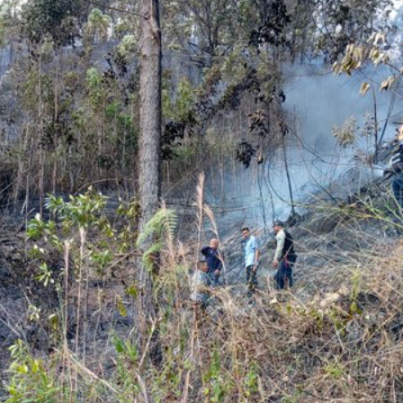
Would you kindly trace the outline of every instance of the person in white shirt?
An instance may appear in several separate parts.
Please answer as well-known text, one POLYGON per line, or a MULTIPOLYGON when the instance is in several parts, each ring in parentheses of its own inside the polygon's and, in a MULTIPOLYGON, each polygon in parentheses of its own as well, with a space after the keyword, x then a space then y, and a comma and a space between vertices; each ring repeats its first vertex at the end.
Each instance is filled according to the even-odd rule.
POLYGON ((241 230, 244 239, 242 242, 243 251, 244 255, 244 265, 246 272, 247 283, 248 289, 248 294, 251 295, 254 293, 258 285, 257 275, 257 271, 259 263, 260 252, 259 251, 258 242, 255 236, 251 235, 249 228, 245 227, 241 230))

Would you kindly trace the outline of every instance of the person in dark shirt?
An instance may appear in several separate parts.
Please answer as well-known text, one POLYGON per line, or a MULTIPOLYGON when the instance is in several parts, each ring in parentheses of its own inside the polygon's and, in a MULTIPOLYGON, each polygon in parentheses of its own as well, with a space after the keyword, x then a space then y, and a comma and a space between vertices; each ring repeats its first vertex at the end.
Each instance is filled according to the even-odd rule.
POLYGON ((398 133, 394 140, 394 147, 392 151, 392 155, 389 163, 384 172, 385 177, 387 178, 391 176, 393 177, 392 184, 392 190, 395 198, 400 209, 403 209, 403 125, 398 128, 398 133))
POLYGON ((273 223, 273 229, 276 235, 277 246, 273 262, 273 267, 278 270, 275 276, 277 289, 284 289, 287 285, 292 288, 293 284, 293 268, 297 259, 297 256, 295 252, 293 239, 290 233, 284 229, 284 223, 278 220, 273 223))
POLYGON ((219 249, 219 243, 218 239, 214 238, 209 241, 209 246, 206 246, 201 249, 201 253, 205 256, 205 259, 207 263, 208 268, 207 273, 211 280, 213 285, 217 285, 219 283, 219 279, 223 265, 223 255, 219 249))

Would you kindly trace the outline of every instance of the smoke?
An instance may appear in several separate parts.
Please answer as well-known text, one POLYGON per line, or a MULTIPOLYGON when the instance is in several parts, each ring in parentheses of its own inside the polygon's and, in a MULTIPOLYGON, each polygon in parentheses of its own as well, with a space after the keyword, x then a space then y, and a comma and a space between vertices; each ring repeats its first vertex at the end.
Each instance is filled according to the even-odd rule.
POLYGON ((332 128, 336 126, 340 127, 349 117, 354 117, 361 128, 364 124, 366 115, 374 116, 374 102, 370 91, 364 96, 359 95, 361 83, 366 80, 365 76, 371 77, 375 91, 377 115, 379 124, 385 121, 388 113, 391 97, 390 93, 379 92, 377 83, 381 81, 382 73, 370 68, 363 73, 356 73, 352 77, 344 76, 336 76, 330 71, 310 66, 306 66, 292 66, 292 70, 288 74, 288 78, 285 90, 287 97, 285 107, 289 116, 295 119, 297 133, 306 145, 318 152, 326 154, 335 152, 336 142, 332 134, 332 128))
MULTIPOLYGON (((271 217, 286 219, 291 210, 291 192, 297 211, 303 211, 302 205, 314 197, 319 197, 343 200, 349 195, 358 191, 377 175, 365 162, 374 151, 374 137, 358 137, 354 145, 345 149, 340 148, 332 132, 333 128, 343 126, 347 119, 353 118, 357 124, 357 135, 363 131, 368 119, 377 116, 379 135, 385 130, 383 140, 392 139, 401 114, 396 96, 389 92, 379 92, 381 81, 395 72, 387 67, 381 66, 377 69, 370 66, 350 76, 335 76, 329 67, 324 67, 323 60, 317 59, 313 62, 287 66, 283 72, 285 77, 284 91, 287 97, 284 107, 291 130, 287 137, 288 145, 285 156, 281 149, 261 167, 252 164, 248 170, 238 169, 231 173, 227 171, 221 175, 221 186, 215 186, 222 190, 220 197, 215 196, 214 192, 208 192, 212 203, 220 204, 223 211, 230 211, 233 219, 251 225, 266 225, 266 221, 271 217), (365 81, 369 82, 372 87, 365 96, 359 95, 361 84, 365 81), (285 157, 289 174, 287 175, 285 157)), ((375 26, 401 26, 403 11, 403 0, 395 0, 393 6, 380 10, 375 26)), ((394 40, 386 50, 392 59, 400 66, 402 37, 401 29, 390 29, 390 38, 394 40)))
MULTIPOLYGON (((340 127, 349 117, 354 117, 360 130, 364 127, 367 115, 374 116, 374 100, 371 90, 364 97, 359 94, 360 87, 366 76, 371 77, 375 89, 376 107, 379 126, 382 127, 388 115, 395 115, 399 107, 391 108, 391 92, 379 92, 378 85, 386 73, 368 68, 364 73, 357 73, 351 77, 336 76, 330 71, 315 65, 294 65, 288 67, 286 73, 286 84, 284 89, 287 99, 283 105, 290 130, 286 152, 291 188, 296 211, 302 214, 305 210, 304 205, 314 198, 345 200, 348 195, 356 192, 373 178, 373 172, 362 161, 374 151, 371 139, 361 138, 354 147, 343 149, 338 146, 331 130, 336 126, 340 127)), ((287 219, 291 211, 290 192, 286 170, 284 151, 280 150, 265 163, 259 166, 254 162, 248 170, 239 166, 231 172, 226 172, 214 180, 221 182, 213 187, 222 191, 217 193, 212 192, 211 175, 208 179, 208 201, 213 205, 219 205, 223 214, 218 216, 221 228, 231 227, 231 223, 235 223, 239 226, 246 225, 253 227, 270 227, 273 218, 287 219)), ((391 122, 387 127, 385 139, 391 138, 394 134, 395 126, 391 122)))

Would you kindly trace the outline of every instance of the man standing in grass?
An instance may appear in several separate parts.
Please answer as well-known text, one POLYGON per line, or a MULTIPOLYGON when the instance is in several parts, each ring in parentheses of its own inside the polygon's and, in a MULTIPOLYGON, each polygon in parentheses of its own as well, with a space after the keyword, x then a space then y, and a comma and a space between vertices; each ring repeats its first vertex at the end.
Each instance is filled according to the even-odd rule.
POLYGON ((398 130, 397 136, 395 138, 393 143, 394 147, 392 151, 392 155, 389 164, 384 173, 386 177, 393 176, 392 185, 392 190, 395 198, 401 211, 403 208, 403 125, 401 125, 398 130))
POLYGON ((290 233, 284 229, 284 223, 278 220, 273 223, 273 229, 276 235, 277 246, 273 262, 273 266, 277 271, 275 277, 277 289, 283 289, 287 286, 292 287, 293 283, 293 267, 297 258, 294 248, 294 242, 290 233))
POLYGON ((257 276, 257 269, 258 267, 260 254, 257 240, 255 236, 251 235, 249 228, 245 227, 241 229, 241 231, 243 238, 242 245, 243 249, 244 261, 244 266, 246 270, 246 274, 248 290, 248 295, 251 296, 255 291, 258 285, 257 276))
POLYGON ((211 280, 213 285, 218 285, 219 281, 220 274, 223 267, 223 255, 219 249, 219 243, 218 239, 214 238, 209 241, 209 246, 202 247, 201 252, 205 257, 208 267, 207 275, 209 276, 211 280))

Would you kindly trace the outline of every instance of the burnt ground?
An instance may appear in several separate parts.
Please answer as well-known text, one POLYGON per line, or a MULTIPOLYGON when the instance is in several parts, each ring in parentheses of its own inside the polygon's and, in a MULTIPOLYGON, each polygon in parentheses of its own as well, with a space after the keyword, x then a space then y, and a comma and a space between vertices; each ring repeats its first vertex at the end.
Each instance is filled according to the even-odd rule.
MULTIPOLYGON (((359 202, 341 206, 336 212, 332 209, 310 212, 300 219, 290 230, 295 239, 298 260, 295 269, 295 287, 292 292, 299 301, 310 301, 316 296, 337 291, 346 280, 339 275, 341 267, 350 267, 365 271, 366 263, 375 256, 391 253, 401 238, 395 227, 390 221, 371 217, 366 209, 359 202)), ((47 316, 60 306, 58 296, 37 280, 37 270, 26 254, 30 247, 26 242, 24 226, 18 218, 0 222, 0 380, 5 380, 5 371, 10 364, 8 348, 18 339, 26 341, 36 355, 45 356, 51 354, 54 343, 52 326, 47 316), (42 320, 34 320, 39 316, 42 320)), ((77 302, 78 294, 73 285, 70 291, 69 317, 66 332, 71 348, 74 349, 78 326, 82 335, 79 347, 93 367, 97 367, 97 361, 103 362, 101 372, 113 365, 113 335, 126 335, 132 332, 136 323, 134 300, 125 293, 128 280, 134 276, 134 262, 129 261, 126 269, 117 276, 102 279, 92 278, 87 282, 82 297, 81 319, 77 319, 77 302), (99 351, 103 351, 103 357, 98 357, 99 351), (85 328, 80 327, 85 322, 85 328)), ((233 232, 229 228, 222 240, 226 256, 227 268, 226 279, 229 290, 239 297, 245 293, 245 277, 241 264, 242 259, 238 223, 234 223, 233 232)), ((270 264, 274 247, 270 237, 261 227, 255 231, 261 242, 262 258, 259 273, 261 292, 272 291, 272 277, 274 273, 270 264)), ((181 237, 186 236, 188 242, 192 244, 191 217, 186 217, 187 225, 183 227, 181 237)))
MULTIPOLYGON (((28 251, 32 246, 27 242, 24 225, 18 225, 18 219, 0 221, 0 380, 1 384, 6 378, 5 370, 10 366, 10 357, 8 348, 18 339, 24 340, 38 357, 46 356, 52 353, 55 342, 55 333, 52 328, 51 314, 60 308, 60 302, 57 294, 52 287, 45 287, 37 278, 37 265, 28 258, 28 251)), ((89 359, 95 358, 99 351, 103 351, 104 357, 106 362, 111 349, 111 334, 126 334, 133 328, 134 320, 134 304, 132 298, 128 298, 125 292, 125 284, 123 277, 133 277, 133 265, 129 264, 126 272, 114 278, 90 279, 86 282, 81 294, 81 306, 79 323, 80 333, 80 339, 83 344, 80 348, 89 359), (117 309, 119 303, 123 308, 117 309)), ((67 339, 74 350, 77 328, 77 312, 78 290, 73 280, 69 293, 68 320, 66 332, 67 339)), ((110 362, 105 366, 114 364, 110 362)))

